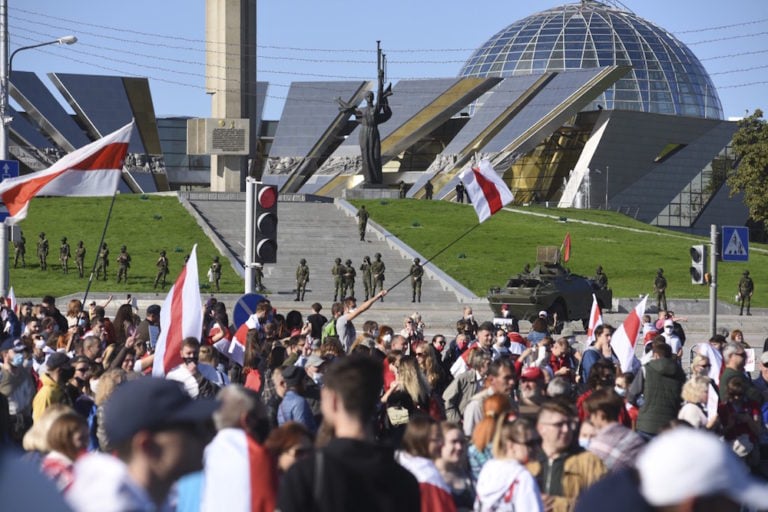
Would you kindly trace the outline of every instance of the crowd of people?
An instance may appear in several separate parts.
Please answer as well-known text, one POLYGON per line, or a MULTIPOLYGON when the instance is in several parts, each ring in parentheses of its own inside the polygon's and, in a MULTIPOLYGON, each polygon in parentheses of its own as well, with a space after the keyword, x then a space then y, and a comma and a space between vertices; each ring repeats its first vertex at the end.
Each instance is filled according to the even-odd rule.
POLYGON ((740 331, 703 340, 686 339, 682 320, 665 311, 644 318, 636 364, 624 373, 611 345, 613 326, 598 325, 592 342, 579 342, 572 331, 556 332, 544 310, 525 333, 503 307, 503 317, 477 322, 471 308, 465 308, 452 333, 426 335, 425 321, 417 313, 404 319, 402 328, 378 324, 373 306, 387 295, 383 289, 358 306, 354 297, 332 305, 329 319, 316 302, 306 317, 299 311, 278 312, 268 300, 259 303, 253 316, 239 328, 231 325, 225 304, 210 298, 203 308, 203 332, 181 341, 176 368, 152 377, 155 345, 160 332, 160 305, 149 305, 142 318, 131 303, 120 305, 111 319, 104 306, 72 299, 62 315, 51 296, 14 308, 3 305, 0 380, 0 500, 3 510, 147 511, 164 510, 399 511, 683 511, 768 510, 768 485, 765 461, 768 438, 768 351, 758 353, 756 378, 745 370, 748 345, 740 331), (235 358, 234 343, 245 347, 241 359, 235 358), (354 321, 368 310, 367 320, 357 329, 354 321))

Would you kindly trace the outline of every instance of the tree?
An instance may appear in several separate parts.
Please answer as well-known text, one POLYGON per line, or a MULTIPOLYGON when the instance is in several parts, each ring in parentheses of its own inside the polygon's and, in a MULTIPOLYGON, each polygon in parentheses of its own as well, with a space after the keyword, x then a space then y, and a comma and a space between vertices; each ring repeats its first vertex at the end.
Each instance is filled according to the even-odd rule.
POLYGON ((739 127, 734 135, 732 147, 737 157, 738 167, 727 179, 731 197, 741 192, 744 192, 744 201, 753 220, 758 222, 768 220, 768 174, 768 123, 763 118, 763 112, 757 108, 753 114, 739 121, 739 127))

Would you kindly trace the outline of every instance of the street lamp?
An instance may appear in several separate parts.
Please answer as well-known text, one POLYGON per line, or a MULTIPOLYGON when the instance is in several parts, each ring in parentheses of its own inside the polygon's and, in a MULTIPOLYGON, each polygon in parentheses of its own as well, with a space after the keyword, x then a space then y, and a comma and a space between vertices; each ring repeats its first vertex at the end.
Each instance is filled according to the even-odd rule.
MULTIPOLYGON (((12 52, 6 67, 4 62, 0 62, 0 160, 6 160, 8 157, 8 126, 12 120, 8 112, 10 88, 9 84, 12 68, 13 59, 19 52, 36 48, 57 44, 66 45, 70 45, 77 42, 77 37, 73 35, 68 35, 57 39, 32 45, 25 46, 18 48, 12 52)), ((3 51, 0 60, 5 55, 7 51, 3 51)), ((3 31, 6 39, 7 41, 7 31, 3 31)), ((4 47, 7 49, 7 42, 4 47)))
MULTIPOLYGON (((605 210, 607 210, 609 202, 608 201, 609 194, 608 190, 609 184, 609 166, 606 166, 604 176, 605 174, 605 200, 604 198, 605 206, 605 210)), ((600 169, 594 168, 594 172, 601 175, 604 173, 600 169)))

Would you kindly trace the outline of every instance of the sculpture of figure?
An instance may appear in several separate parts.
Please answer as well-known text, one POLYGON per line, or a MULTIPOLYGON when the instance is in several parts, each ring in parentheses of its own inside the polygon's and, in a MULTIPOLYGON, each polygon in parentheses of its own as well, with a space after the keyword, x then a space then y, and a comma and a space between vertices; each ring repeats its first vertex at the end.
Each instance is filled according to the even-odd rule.
POLYGON ((384 94, 374 102, 374 94, 370 90, 365 96, 367 105, 361 109, 351 107, 341 100, 337 99, 340 105, 340 109, 354 114, 361 125, 359 129, 359 142, 362 160, 362 169, 366 184, 382 184, 381 142, 378 126, 390 119, 392 112, 388 104, 386 94, 384 94))

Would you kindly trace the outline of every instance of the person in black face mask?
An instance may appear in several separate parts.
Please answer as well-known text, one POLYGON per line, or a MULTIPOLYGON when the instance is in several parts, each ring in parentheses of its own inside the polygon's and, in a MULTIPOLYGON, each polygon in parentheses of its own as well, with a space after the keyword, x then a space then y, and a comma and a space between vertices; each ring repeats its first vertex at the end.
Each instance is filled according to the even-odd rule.
POLYGON ((181 359, 181 363, 167 374, 166 378, 170 380, 174 380, 182 383, 189 394, 192 398, 214 398, 220 389, 214 382, 216 378, 216 371, 212 366, 199 362, 199 357, 200 343, 195 337, 188 337, 183 340, 180 353, 181 359))
POLYGON ((88 357, 81 355, 72 359, 70 368, 62 372, 61 378, 66 379, 64 386, 64 390, 74 408, 79 412, 87 413, 93 405, 93 400, 90 394, 90 379, 92 374, 91 363, 88 357))

